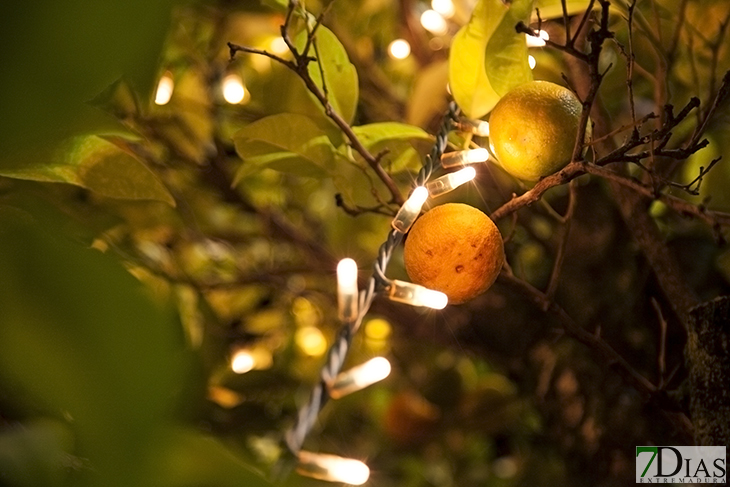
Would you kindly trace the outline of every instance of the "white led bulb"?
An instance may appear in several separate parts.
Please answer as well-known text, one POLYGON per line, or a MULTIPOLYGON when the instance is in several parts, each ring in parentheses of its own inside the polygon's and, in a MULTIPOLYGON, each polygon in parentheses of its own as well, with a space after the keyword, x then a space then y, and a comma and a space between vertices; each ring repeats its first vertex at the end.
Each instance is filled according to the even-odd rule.
POLYGON ((489 152, 483 148, 470 150, 449 152, 443 154, 440 161, 442 167, 446 168, 455 167, 461 165, 475 164, 477 163, 486 162, 489 158, 489 152))
POLYGON ((438 178, 430 182, 426 186, 431 197, 435 197, 451 191, 462 185, 474 179, 476 175, 476 170, 470 166, 438 178))
POLYGON ((393 228, 405 234, 410 228, 420 213, 424 203, 429 196, 429 192, 424 186, 417 186, 408 199, 399 210, 392 222, 393 228))
POLYGON ((388 296, 391 300, 415 306, 422 306, 429 307, 433 309, 443 309, 448 303, 448 299, 446 295, 439 291, 429 289, 419 285, 398 280, 392 280, 388 289, 388 296))
POLYGON ((301 450, 298 454, 298 462, 296 470, 300 474, 315 479, 333 482, 340 482, 352 485, 362 485, 368 480, 370 472, 368 467, 364 463, 357 460, 340 457, 335 455, 315 453, 301 450))

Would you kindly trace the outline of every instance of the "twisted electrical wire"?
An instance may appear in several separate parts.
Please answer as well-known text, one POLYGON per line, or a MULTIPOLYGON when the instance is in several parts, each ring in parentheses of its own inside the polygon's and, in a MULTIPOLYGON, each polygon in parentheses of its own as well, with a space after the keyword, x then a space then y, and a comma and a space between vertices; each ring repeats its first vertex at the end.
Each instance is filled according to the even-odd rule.
MULTIPOLYGON (((385 274, 393 252, 403 240, 404 233, 395 229, 391 229, 385 241, 379 248, 378 255, 373 265, 373 273, 366 288, 360 291, 358 298, 359 310, 357 317, 352 321, 344 322, 326 356, 326 360, 320 372, 318 383, 314 387, 307 402, 299 409, 296 422, 287 433, 285 438, 287 447, 295 457, 301 449, 305 440, 314 427, 320 412, 330 398, 328 384, 339 374, 346 359, 354 336, 368 311, 376 294, 390 286, 390 281, 385 274)), ((447 146, 449 134, 458 118, 459 110, 455 103, 451 102, 445 115, 430 154, 425 158, 424 163, 415 178, 415 186, 422 186, 428 181, 431 175, 440 165, 440 159, 447 146)))

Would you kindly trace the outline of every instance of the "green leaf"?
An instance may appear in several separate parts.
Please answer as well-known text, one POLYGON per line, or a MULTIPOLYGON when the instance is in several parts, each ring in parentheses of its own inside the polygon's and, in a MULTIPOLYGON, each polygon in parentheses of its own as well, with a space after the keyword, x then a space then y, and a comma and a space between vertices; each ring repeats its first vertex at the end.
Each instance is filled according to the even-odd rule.
POLYGON ((0 43, 13 47, 0 50, 0 114, 0 145, 3 149, 0 160, 21 158, 32 163, 39 152, 46 154, 62 140, 80 133, 96 133, 118 127, 118 123, 87 103, 110 84, 125 74, 136 90, 146 94, 151 92, 173 4, 184 3, 177 0, 141 0, 94 2, 86 0, 70 0, 62 2, 39 0, 32 4, 20 2, 0 2, 0 43))
POLYGON ((452 41, 449 63, 449 83, 454 98, 468 117, 477 118, 489 112, 504 93, 513 87, 533 79, 527 61, 526 45, 523 34, 518 34, 514 28, 518 20, 528 21, 531 7, 531 0, 516 0, 507 5, 500 0, 479 0, 468 24, 461 28, 452 41))
POLYGON ((234 135, 235 148, 244 161, 236 174, 234 184, 238 183, 243 177, 263 167, 268 167, 309 177, 323 177, 332 164, 334 148, 324 131, 309 118, 300 114, 284 113, 263 118, 246 126, 234 135))
POLYGON ((397 122, 379 122, 353 127, 353 130, 365 147, 370 148, 378 144, 392 141, 401 140, 408 141, 417 139, 430 141, 432 138, 429 134, 419 127, 397 122))
MULTIPOLYGON (((315 39, 316 51, 313 45, 308 55, 317 57, 316 61, 311 62, 308 67, 309 74, 316 84, 327 96, 331 106, 346 122, 351 123, 355 116, 359 95, 358 77, 356 69, 350 62, 344 47, 333 33, 325 27, 320 25, 317 30, 315 39)), ((305 47, 307 40, 307 32, 303 31, 297 35, 294 41, 295 46, 301 51, 305 47)))
POLYGON ((421 128, 411 125, 395 122, 382 122, 353 127, 353 130, 366 148, 372 153, 378 153, 383 150, 389 151, 384 157, 383 164, 389 172, 397 172, 411 166, 411 162, 417 162, 420 166, 420 157, 416 149, 420 149, 425 152, 432 141, 432 137, 421 128))
POLYGON ((442 116, 446 109, 449 98, 446 88, 448 84, 449 70, 449 60, 443 60, 434 62, 418 70, 412 87, 407 106, 406 121, 411 124, 421 126, 426 126, 436 117, 442 116))
MULTIPOLYGON (((74 475, 92 481, 74 484, 107 486, 148 485, 142 468, 153 447, 151 440, 166 423, 180 398, 180 385, 185 374, 183 364, 184 341, 179 324, 170 310, 149 300, 140 283, 114 259, 95 250, 74 245, 57 236, 49 235, 36 224, 3 212, 0 221, 0 389, 3 400, 31 415, 40 409, 64 421, 74 434, 74 454, 84 459, 84 467, 74 475)), ((63 431, 55 442, 64 449, 63 431)))
POLYGON ((520 21, 529 22, 532 0, 516 0, 511 2, 510 7, 506 13, 495 31, 488 41, 485 51, 485 69, 493 89, 501 96, 505 94, 514 87, 532 80, 532 72, 528 63, 528 53, 524 34, 515 32, 515 26, 520 21))
POLYGON ((131 200, 151 200, 164 202, 174 207, 176 201, 153 172, 143 163, 111 142, 115 137, 104 138, 97 136, 81 136, 73 139, 64 145, 49 164, 19 164, 8 167, 0 167, 0 175, 11 178, 47 182, 58 182, 72 184, 83 187, 107 197, 131 200))
POLYGON ((205 485, 221 487, 270 487, 271 485, 262 475, 243 461, 233 452, 213 437, 206 436, 193 430, 177 429, 170 432, 163 441, 163 446, 150 474, 152 485, 163 487, 197 487, 205 485))
POLYGON ((323 169, 311 161, 295 154, 291 152, 275 152, 247 158, 244 164, 237 170, 233 185, 239 184, 242 179, 265 168, 302 177, 308 177, 316 179, 322 179, 327 177, 328 173, 323 169))
POLYGON ((18 487, 32 487, 42 485, 47 487, 64 485, 68 475, 64 465, 68 465, 73 461, 82 462, 70 454, 73 448, 73 435, 69 427, 61 421, 44 418, 26 422, 25 424, 10 428, 4 427, 0 435, 0 470, 5 485, 10 485, 18 487))

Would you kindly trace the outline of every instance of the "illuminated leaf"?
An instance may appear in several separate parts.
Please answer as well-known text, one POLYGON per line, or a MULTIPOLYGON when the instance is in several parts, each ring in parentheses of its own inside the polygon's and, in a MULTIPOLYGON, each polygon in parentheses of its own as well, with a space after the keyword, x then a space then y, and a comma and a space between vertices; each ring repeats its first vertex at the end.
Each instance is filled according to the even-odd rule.
POLYGON ((532 80, 532 72, 528 63, 528 54, 524 34, 515 32, 515 26, 520 21, 527 22, 530 16, 532 0, 517 0, 510 3, 510 7, 505 14, 494 33, 489 39, 485 51, 484 57, 485 61, 484 66, 491 85, 498 95, 502 96, 514 87, 532 80))
POLYGON ((175 207, 175 201, 167 189, 147 166, 129 153, 124 151, 111 142, 115 137, 104 138, 97 136, 83 136, 72 139, 59 150, 57 156, 48 164, 37 163, 7 167, 0 167, 0 175, 11 178, 47 182, 69 183, 80 186, 107 197, 131 200, 148 200, 161 201, 175 207))
POLYGON ((449 71, 449 64, 448 60, 434 62, 417 72, 407 107, 406 121, 411 124, 419 126, 425 126, 436 117, 440 117, 445 111, 449 99, 447 90, 449 71))
MULTIPOLYGON (((313 46, 308 55, 317 57, 317 61, 311 62, 308 67, 309 74, 319 88, 328 95, 328 100, 333 109, 349 124, 354 118, 359 96, 358 77, 355 67, 350 63, 346 50, 334 34, 324 26, 319 26, 316 32, 316 51, 313 46)), ((307 32, 302 32, 295 38, 294 45, 301 50, 306 46, 307 32)))
POLYGON ((388 151, 384 156, 382 164, 389 172, 396 172, 414 165, 418 167, 422 163, 416 148, 426 152, 432 140, 431 136, 421 128, 406 124, 394 122, 382 122, 353 127, 354 132, 369 151, 376 154, 382 151, 388 151))
POLYGON ((425 140, 432 140, 431 136, 421 128, 411 125, 395 122, 382 122, 353 127, 353 130, 364 145, 369 148, 383 142, 398 140, 412 140, 416 139, 425 140))
POLYGON ((334 148, 324 132, 309 118, 299 114, 285 113, 263 118, 246 126, 234 135, 235 148, 244 161, 237 172, 234 184, 238 183, 245 176, 264 167, 292 173, 303 176, 324 177, 333 160, 334 148))
POLYGON ((527 62, 527 53, 524 35, 516 32, 514 27, 519 20, 528 21, 531 8, 531 0, 516 0, 506 5, 500 0, 480 0, 476 5, 469 23, 460 29, 452 41, 449 63, 449 84, 454 98, 468 117, 478 118, 490 111, 502 95, 513 87, 532 79, 531 71, 527 62))

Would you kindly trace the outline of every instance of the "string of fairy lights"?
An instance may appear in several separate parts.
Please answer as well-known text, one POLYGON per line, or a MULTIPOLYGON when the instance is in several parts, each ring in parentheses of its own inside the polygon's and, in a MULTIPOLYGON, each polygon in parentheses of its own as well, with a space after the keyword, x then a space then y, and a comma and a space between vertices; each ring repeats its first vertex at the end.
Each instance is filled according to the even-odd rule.
POLYGON ((420 214, 427 199, 447 193, 472 180, 476 174, 475 168, 468 165, 486 162, 490 152, 482 148, 445 152, 450 132, 455 129, 480 136, 488 136, 488 123, 480 120, 470 120, 460 117, 458 107, 452 102, 437 134, 434 146, 416 177, 412 191, 393 219, 386 240, 380 246, 371 276, 364 290, 358 290, 358 267, 354 260, 347 258, 340 261, 337 268, 338 316, 342 326, 327 354, 319 375, 319 380, 312 390, 308 401, 299 410, 295 423, 286 434, 286 446, 297 459, 297 473, 316 479, 359 486, 368 481, 370 470, 363 462, 326 453, 313 452, 302 449, 304 442, 316 424, 320 411, 330 399, 337 399, 367 387, 387 377, 391 366, 385 357, 377 357, 346 371, 341 371, 353 339, 376 296, 384 296, 393 301, 415 306, 442 309, 447 305, 448 300, 445 294, 413 283, 387 278, 386 272, 393 253, 420 214), (458 166, 462 168, 430 181, 432 173, 439 168, 450 169, 458 166))
MULTIPOLYGON (((413 190, 393 219, 386 239, 380 247, 373 266, 373 272, 364 289, 358 289, 358 266, 354 260, 347 258, 339 262, 337 270, 338 316, 341 327, 332 344, 326 351, 326 358, 308 400, 299 410, 294 424, 285 435, 286 447, 295 459, 297 473, 316 479, 353 485, 361 485, 369 479, 370 470, 363 462, 330 454, 303 450, 304 443, 316 425, 320 412, 330 399, 338 399, 367 387, 387 377, 390 372, 390 364, 385 357, 376 357, 346 371, 342 370, 354 337, 377 296, 383 296, 393 301, 414 306, 442 309, 449 303, 445 294, 413 283, 388 278, 386 272, 394 250, 400 245, 428 199, 443 195, 474 179, 477 171, 471 165, 486 162, 491 155, 487 149, 479 148, 446 152, 449 134, 454 130, 482 137, 489 136, 489 124, 484 121, 464 118, 455 103, 451 101, 432 148, 415 178, 413 190), (440 168, 452 171, 431 181, 432 174, 440 168)), ((421 13, 420 22, 425 29, 435 36, 442 36, 448 32, 446 21, 454 15, 453 6, 449 0, 432 0, 431 8, 421 13)), ((229 104, 245 104, 251 97, 240 74, 230 67, 220 79, 220 95, 229 104)), ((252 350, 244 350, 234 356, 231 365, 234 373, 244 373, 271 360, 271 356, 255 357, 252 350)), ((174 75, 168 70, 160 77, 154 101, 158 105, 165 105, 171 100, 175 86, 174 75)), ((409 43, 403 39, 395 39, 388 47, 388 53, 393 60, 406 59, 411 52, 409 43)), ((526 36, 527 47, 542 47, 549 38, 547 32, 539 31, 537 36, 526 36)), ((275 54, 282 54, 289 49, 281 37, 275 37, 269 47, 275 54)), ((535 68, 535 58, 529 55, 530 68, 535 68)), ((322 337, 322 351, 327 347, 322 337)), ((226 397, 224 402, 237 400, 226 397)))

